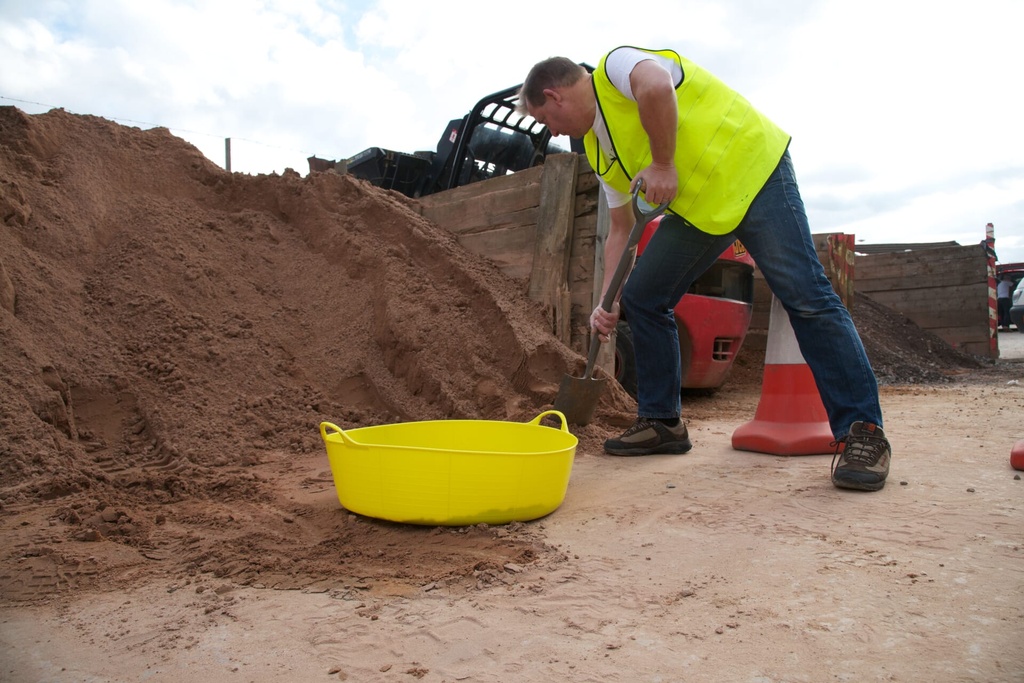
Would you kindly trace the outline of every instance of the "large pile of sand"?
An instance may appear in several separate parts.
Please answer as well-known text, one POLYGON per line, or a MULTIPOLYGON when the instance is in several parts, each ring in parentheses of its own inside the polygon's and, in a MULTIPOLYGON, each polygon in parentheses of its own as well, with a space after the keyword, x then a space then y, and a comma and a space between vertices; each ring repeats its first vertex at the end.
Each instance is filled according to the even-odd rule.
MULTIPOLYGON (((0 469, 0 505, 7 511, 34 507, 53 527, 45 537, 26 540, 29 547, 71 539, 110 539, 145 552, 194 562, 212 547, 250 567, 286 554, 300 563, 312 541, 288 528, 282 535, 260 528, 233 552, 224 551, 222 513, 274 497, 249 468, 291 455, 324 452, 317 425, 328 420, 345 429, 386 422, 439 419, 530 420, 551 403, 562 377, 579 359, 548 332, 539 307, 525 296, 523 286, 465 250, 447 233, 420 217, 403 197, 336 174, 252 176, 226 173, 164 128, 145 131, 58 110, 33 117, 8 106, 0 109, 0 469), (183 553, 180 545, 193 535, 210 539, 183 553)), ((40 578, 26 583, 24 566, 5 577, 8 590, 27 597, 46 590, 80 564, 76 555, 44 552, 40 578)), ((630 401, 621 390, 612 390, 600 410, 628 414, 630 401)), ((20 563, 26 548, 17 548, 5 560, 20 563)))
POLYGON ((0 463, 8 496, 13 484, 38 486, 40 469, 56 476, 54 496, 101 476, 89 460, 120 467, 158 461, 177 470, 235 463, 269 448, 302 452, 320 448, 316 425, 327 418, 345 427, 391 421, 448 418, 513 419, 534 414, 548 401, 573 357, 546 332, 538 308, 522 295, 522 286, 464 250, 448 234, 418 216, 400 197, 333 173, 253 177, 225 173, 164 129, 144 131, 58 111, 31 118, 8 106, 0 112, 3 229, 0 248, 4 284, 2 434, 0 463))

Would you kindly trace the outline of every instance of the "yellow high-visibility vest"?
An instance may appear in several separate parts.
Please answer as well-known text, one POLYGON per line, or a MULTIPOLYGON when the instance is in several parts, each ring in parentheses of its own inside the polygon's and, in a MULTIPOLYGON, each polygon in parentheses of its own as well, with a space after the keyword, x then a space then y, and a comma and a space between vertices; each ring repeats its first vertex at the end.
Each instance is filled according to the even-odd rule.
MULTIPOLYGON (((724 234, 736 228, 746 214, 751 203, 777 166, 790 141, 790 136, 752 106, 748 101, 709 72, 670 50, 643 50, 678 61, 683 73, 682 81, 676 85, 678 112, 675 164, 679 179, 678 193, 668 208, 702 231, 712 234, 724 234)), ((610 158, 601 150, 593 129, 584 136, 585 151, 592 167, 614 189, 627 194, 633 177, 652 162, 650 143, 640 121, 638 105, 616 89, 607 75, 605 54, 594 73, 592 80, 598 106, 606 124, 612 147, 610 158)))

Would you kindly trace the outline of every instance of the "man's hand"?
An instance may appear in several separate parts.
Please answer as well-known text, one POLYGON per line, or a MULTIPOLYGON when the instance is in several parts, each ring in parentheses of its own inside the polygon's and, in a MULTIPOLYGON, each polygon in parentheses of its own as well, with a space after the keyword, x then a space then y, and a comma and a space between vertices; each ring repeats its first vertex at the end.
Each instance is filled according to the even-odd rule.
POLYGON ((620 308, 617 302, 612 305, 612 311, 607 311, 600 306, 597 306, 590 317, 590 324, 592 329, 598 332, 600 341, 604 343, 608 342, 611 337, 611 333, 616 327, 620 314, 620 308))
POLYGON ((672 202, 675 198, 678 187, 678 177, 674 163, 659 163, 655 162, 638 173, 631 184, 632 192, 640 182, 644 198, 648 204, 655 205, 672 202))

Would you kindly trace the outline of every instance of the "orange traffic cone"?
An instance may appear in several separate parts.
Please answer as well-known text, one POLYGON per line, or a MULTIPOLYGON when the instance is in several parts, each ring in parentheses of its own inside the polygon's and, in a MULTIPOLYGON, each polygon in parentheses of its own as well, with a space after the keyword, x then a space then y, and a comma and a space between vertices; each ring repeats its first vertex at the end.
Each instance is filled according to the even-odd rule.
POLYGON ((1015 443, 1011 450, 1010 461, 1011 466, 1015 469, 1024 471, 1024 438, 1015 443))
POLYGON ((812 373, 801 353, 787 313, 779 301, 773 296, 770 318, 761 396, 753 419, 737 428, 732 435, 732 446, 736 449, 779 455, 796 455, 829 454, 834 452, 834 437, 812 373))

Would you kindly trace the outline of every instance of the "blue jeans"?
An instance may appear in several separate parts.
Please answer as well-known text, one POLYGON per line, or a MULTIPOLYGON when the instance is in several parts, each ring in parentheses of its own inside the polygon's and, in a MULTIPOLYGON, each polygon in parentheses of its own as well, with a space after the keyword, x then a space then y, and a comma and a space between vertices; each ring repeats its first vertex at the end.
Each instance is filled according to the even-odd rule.
POLYGON ((717 236, 703 233, 673 214, 666 215, 626 282, 620 302, 633 334, 638 382, 638 415, 651 418, 674 418, 681 414, 680 386, 681 378, 679 342, 673 309, 694 281, 738 238, 748 250, 772 291, 787 312, 802 354, 813 374, 835 438, 846 435, 853 421, 867 421, 882 426, 877 382, 851 316, 832 287, 817 256, 788 150, 738 227, 731 233, 717 236))

